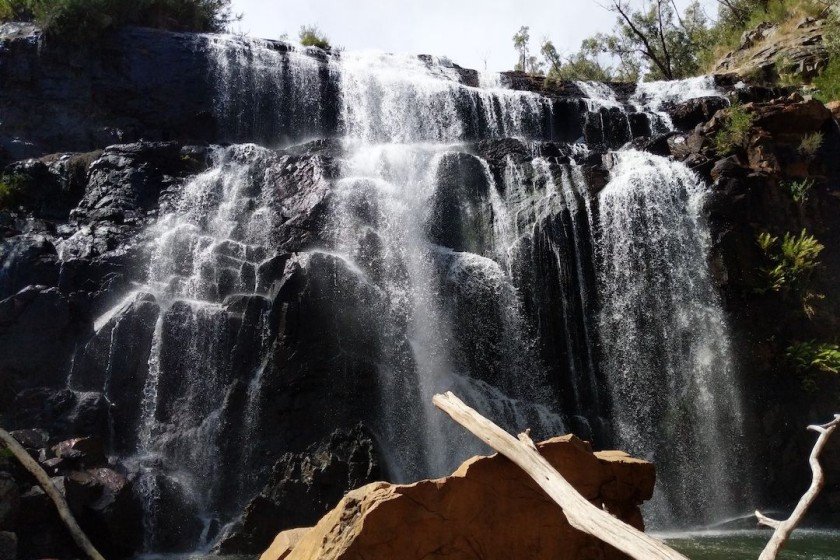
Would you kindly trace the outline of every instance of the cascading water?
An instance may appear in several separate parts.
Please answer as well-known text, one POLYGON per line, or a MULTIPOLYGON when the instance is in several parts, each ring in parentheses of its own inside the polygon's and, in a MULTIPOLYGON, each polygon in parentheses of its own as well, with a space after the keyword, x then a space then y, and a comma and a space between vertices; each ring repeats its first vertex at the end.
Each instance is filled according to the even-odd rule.
POLYGON ((390 477, 402 481, 444 474, 482 447, 430 405, 433 393, 449 389, 509 430, 534 429, 537 437, 573 431, 601 446, 614 443, 658 462, 660 484, 654 508, 657 522, 711 519, 729 509, 737 492, 725 441, 738 442, 740 419, 725 322, 706 266, 707 231, 698 215, 703 186, 681 165, 633 151, 617 151, 609 185, 598 196, 585 171, 594 153, 580 139, 615 148, 629 140, 635 130, 627 109, 664 128, 670 123, 660 116, 665 103, 709 92, 711 84, 642 85, 628 102, 620 101, 606 85, 578 84, 588 102, 504 88, 499 75, 477 75, 435 58, 363 53, 326 56, 322 51, 236 37, 205 37, 217 86, 214 115, 227 140, 251 139, 272 147, 317 137, 343 136, 318 145, 326 155, 307 155, 308 168, 294 154, 247 144, 215 149, 212 167, 165 197, 158 220, 147 232, 150 255, 148 281, 96 323, 111 334, 108 357, 119 355, 121 315, 151 298, 161 307, 152 333, 134 448, 146 497, 147 550, 166 548, 157 535, 173 480, 206 518, 226 518, 258 489, 261 476, 284 447, 265 444, 277 414, 268 397, 278 366, 296 358, 282 353, 288 284, 310 282, 319 302, 334 306, 322 328, 339 332, 337 376, 364 360, 375 368, 375 410, 365 411, 384 454, 390 477), (295 192, 309 208, 326 208, 312 224, 290 223, 287 200, 301 174, 316 175, 323 193, 295 192), (286 253, 280 231, 308 237, 286 253), (697 488, 727 488, 706 500, 697 488), (610 120, 618 122, 611 137, 606 132, 610 120), (221 464, 236 474, 224 479, 221 464))
MULTIPOLYGON (((254 468, 248 461, 251 450, 248 429, 258 412, 251 402, 258 391, 259 369, 256 365, 269 348, 271 334, 266 326, 269 310, 266 288, 260 281, 260 268, 274 259, 272 231, 280 219, 274 209, 276 192, 264 186, 265 177, 274 161, 270 152, 251 144, 216 150, 213 169, 190 180, 151 230, 152 241, 148 288, 164 307, 155 326, 140 417, 139 459, 144 465, 163 462, 167 468, 178 468, 169 475, 177 478, 192 501, 207 515, 220 511, 220 458, 223 454, 225 394, 235 377, 244 376, 249 384, 247 414, 242 420, 244 444, 240 448, 243 469, 254 468), (253 338, 257 353, 251 366, 235 361, 236 347, 243 337, 253 338), (255 332, 247 333, 249 323, 255 332)), ((154 550, 159 478, 149 469, 144 484, 146 501, 147 547, 154 550)), ((237 491, 255 491, 243 478, 237 491)))
POLYGON ((658 524, 673 524, 675 520, 709 522, 737 512, 747 492, 737 450, 743 439, 741 405, 735 381, 727 325, 707 268, 709 235, 700 213, 705 188, 687 167, 657 156, 631 150, 617 153, 609 185, 599 194, 599 278, 601 297, 599 324, 605 366, 613 396, 613 418, 619 441, 631 451, 668 467, 660 469, 654 511, 658 524), (699 490, 714 488, 714 496, 699 490))

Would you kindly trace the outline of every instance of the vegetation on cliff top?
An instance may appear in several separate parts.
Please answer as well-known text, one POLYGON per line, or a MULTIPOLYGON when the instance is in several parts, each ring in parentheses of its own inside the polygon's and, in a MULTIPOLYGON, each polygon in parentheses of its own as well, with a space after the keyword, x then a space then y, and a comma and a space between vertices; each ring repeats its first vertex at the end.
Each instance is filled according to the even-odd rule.
POLYGON ((180 31, 220 32, 226 29, 229 24, 237 19, 231 11, 230 0, 0 0, 0 21, 36 21, 48 36, 70 42, 85 42, 100 36, 105 30, 126 25, 133 25, 180 31))
POLYGON ((826 19, 827 31, 825 35, 829 53, 829 65, 814 81, 818 96, 825 101, 840 98, 840 11, 835 0, 718 0, 717 17, 711 18, 697 0, 693 1, 681 12, 671 0, 646 0, 639 5, 628 0, 610 0, 606 7, 617 16, 613 30, 586 38, 576 52, 561 54, 550 39, 543 39, 538 50, 539 56, 530 52, 528 27, 522 27, 514 37, 514 46, 518 53, 517 70, 545 76, 550 80, 579 80, 624 81, 676 79, 694 76, 712 71, 716 62, 726 53, 738 48, 745 33, 765 22, 784 28, 795 28, 805 17, 826 19))
POLYGON ((325 34, 315 25, 308 26, 301 26, 299 33, 299 40, 301 45, 306 46, 312 46, 327 50, 331 48, 330 42, 325 34))

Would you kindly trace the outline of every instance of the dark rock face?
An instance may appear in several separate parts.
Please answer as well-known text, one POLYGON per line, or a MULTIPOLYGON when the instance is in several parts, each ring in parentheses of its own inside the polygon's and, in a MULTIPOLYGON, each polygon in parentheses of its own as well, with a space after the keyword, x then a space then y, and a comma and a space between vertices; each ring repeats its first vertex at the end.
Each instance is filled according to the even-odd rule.
POLYGON ((284 455, 275 465, 269 480, 259 494, 248 503, 241 517, 222 536, 216 548, 221 554, 236 554, 259 553, 269 545, 277 533, 285 529, 312 525, 348 492, 381 478, 380 464, 372 436, 361 424, 349 431, 336 431, 328 439, 300 453, 284 455))
POLYGON ((134 225, 143 220, 150 209, 156 206, 160 193, 172 184, 176 179, 170 175, 185 171, 193 171, 198 167, 189 160, 183 161, 180 145, 173 143, 138 143, 109 147, 88 167, 88 178, 84 195, 71 215, 71 219, 79 223, 109 222, 116 225, 134 225))
POLYGON ((211 109, 208 62, 201 62, 200 40, 196 35, 166 33, 143 29, 124 30, 85 51, 75 51, 42 43, 36 29, 30 26, 20 30, 20 24, 4 24, 0 33, 3 37, 0 47, 0 106, 6 118, 0 143, 9 158, 16 159, 69 150, 83 151, 138 139, 157 140, 173 139, 207 141, 217 136, 211 109))
POLYGON ((82 526, 90 535, 96 535, 97 544, 103 553, 116 557, 128 557, 142 545, 142 507, 127 478, 113 469, 104 467, 73 471, 64 477, 65 495, 71 508, 82 526))
MULTIPOLYGON (((195 550, 200 538, 204 525, 199 516, 198 508, 192 498, 186 494, 184 488, 171 477, 160 471, 144 474, 135 474, 132 478, 133 486, 138 494, 152 492, 147 508, 152 512, 152 518, 144 521, 153 525, 153 540, 150 544, 154 550, 164 550, 174 552, 185 552, 195 550)), ((135 537, 144 534, 136 526, 127 528, 135 537)), ((143 497, 135 494, 135 499, 142 499, 143 497)), ((133 550, 138 550, 140 546, 134 546, 133 550)))
POLYGON ((44 387, 20 390, 6 415, 11 418, 12 425, 40 428, 49 428, 56 437, 67 438, 76 436, 99 435, 107 433, 108 419, 108 403, 100 392, 87 392, 79 393, 66 389, 52 389, 44 387))
POLYGON ((0 531, 0 559, 5 560, 16 560, 18 556, 17 557, 18 546, 16 534, 8 531, 0 531))
POLYGON ((437 244, 459 251, 466 251, 482 254, 488 251, 492 241, 483 237, 492 231, 492 211, 490 207, 488 178, 479 159, 466 154, 447 154, 441 162, 436 180, 437 188, 433 197, 431 214, 428 226, 430 237, 437 244))
POLYGON ((681 130, 692 130, 696 125, 707 122, 719 110, 725 108, 727 104, 726 100, 720 97, 705 97, 690 100, 672 107, 668 112, 675 127, 681 130))
POLYGON ((617 149, 633 139, 633 131, 626 112, 621 107, 604 107, 595 111, 587 113, 583 131, 583 135, 588 145, 604 149, 617 149))
POLYGON ((57 286, 59 276, 59 266, 55 247, 46 236, 39 234, 23 234, 2 240, 0 247, 0 254, 3 258, 4 266, 0 280, 0 294, 4 299, 15 294, 29 286, 57 286))
POLYGON ((79 328, 71 303, 58 289, 44 286, 30 286, 0 302, 0 373, 6 382, 31 386, 60 384, 66 372, 66 365, 73 350, 75 338, 79 328))
POLYGON ((140 415, 141 397, 148 373, 148 358, 152 342, 152 336, 160 310, 151 294, 138 294, 128 306, 97 332, 77 354, 70 376, 72 390, 93 391, 102 390, 110 405, 110 415, 112 442, 115 451, 128 451, 136 448, 136 437, 140 415))

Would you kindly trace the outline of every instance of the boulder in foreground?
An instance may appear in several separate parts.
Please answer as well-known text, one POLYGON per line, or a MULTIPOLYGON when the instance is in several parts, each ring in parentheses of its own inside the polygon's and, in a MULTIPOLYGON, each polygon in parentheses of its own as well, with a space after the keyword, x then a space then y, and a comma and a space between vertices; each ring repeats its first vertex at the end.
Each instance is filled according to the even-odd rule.
MULTIPOLYGON (((406 485, 373 483, 351 492, 313 528, 281 532, 260 560, 416 560, 434 558, 453 560, 509 560, 519 558, 532 560, 611 560, 626 557, 597 539, 572 528, 557 505, 518 467, 501 455, 470 458, 449 477, 406 485)), ((644 528, 639 506, 652 495, 655 478, 654 465, 618 451, 593 453, 588 443, 571 435, 551 439, 538 444, 538 449, 559 472, 586 498, 637 528, 644 528)))

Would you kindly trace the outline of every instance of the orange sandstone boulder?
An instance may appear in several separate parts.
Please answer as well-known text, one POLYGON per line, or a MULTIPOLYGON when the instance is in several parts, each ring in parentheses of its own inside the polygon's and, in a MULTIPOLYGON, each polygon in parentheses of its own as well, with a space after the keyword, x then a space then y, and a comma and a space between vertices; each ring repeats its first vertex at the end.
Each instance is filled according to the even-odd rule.
MULTIPOLYGON (((440 558, 451 560, 511 560, 519 558, 533 560, 612 560, 626 557, 600 541, 572 528, 557 505, 522 471, 503 456, 470 458, 449 477, 406 485, 373 483, 351 492, 314 527, 304 533, 299 529, 282 532, 260 560, 414 560, 440 558)), ((652 495, 655 477, 653 465, 618 451, 593 453, 589 444, 573 436, 562 436, 538 444, 541 453, 585 498, 638 528, 643 528, 639 506, 652 495)))

